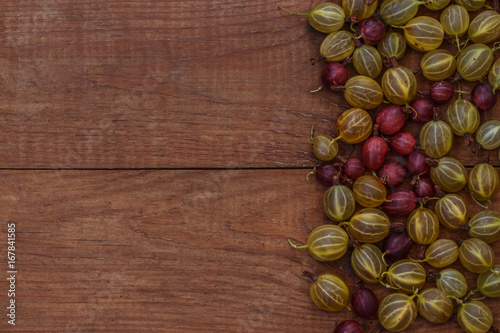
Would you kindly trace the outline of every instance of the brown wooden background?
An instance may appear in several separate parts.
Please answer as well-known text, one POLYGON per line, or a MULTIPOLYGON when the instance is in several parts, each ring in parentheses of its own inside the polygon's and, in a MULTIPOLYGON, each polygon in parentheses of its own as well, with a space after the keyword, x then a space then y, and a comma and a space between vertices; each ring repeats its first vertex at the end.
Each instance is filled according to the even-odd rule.
MULTIPOLYGON (((319 273, 329 270, 343 275, 352 290, 354 278, 346 257, 338 262, 326 265, 313 261, 306 252, 291 249, 286 238, 304 242, 311 228, 327 222, 319 202, 325 188, 304 178, 317 162, 310 153, 308 135, 315 119, 317 132, 332 132, 338 115, 347 107, 343 97, 326 90, 313 95, 306 91, 317 88, 322 65, 311 66, 308 59, 317 56, 323 35, 311 29, 304 18, 289 15, 277 9, 278 4, 296 11, 308 11, 315 2, 254 0, 248 1, 183 0, 155 1, 93 0, 21 1, 5 0, 0 3, 0 290, 0 332, 332 332, 336 323, 352 317, 346 310, 330 314, 317 309, 308 297, 308 281, 300 275, 305 268, 319 273), (17 317, 15 329, 7 324, 7 223, 17 223, 17 317)), ((458 137, 453 155, 470 168, 484 157, 471 154, 458 137)), ((418 318, 410 331, 459 331, 458 324, 452 321, 438 327, 418 318)), ((420 54, 409 49, 402 64, 416 70, 420 54)), ((500 327, 500 306, 498 300, 485 300, 496 316, 495 326, 500 327)), ((482 119, 500 118, 500 104, 482 119)), ((380 298, 389 292, 381 286, 372 286, 380 298)), ((343 156, 360 150, 341 145, 343 156)), ((492 152, 492 163, 499 166, 498 151, 492 152)), ((466 273, 473 289, 475 275, 466 273)), ((418 133, 418 127, 410 123, 407 128, 418 133)), ((500 258, 500 243, 493 244, 500 258)), ((500 210, 499 196, 493 206, 500 210)), ((428 85, 421 80, 421 91, 428 85)), ((365 325, 376 321, 362 320, 365 325)))

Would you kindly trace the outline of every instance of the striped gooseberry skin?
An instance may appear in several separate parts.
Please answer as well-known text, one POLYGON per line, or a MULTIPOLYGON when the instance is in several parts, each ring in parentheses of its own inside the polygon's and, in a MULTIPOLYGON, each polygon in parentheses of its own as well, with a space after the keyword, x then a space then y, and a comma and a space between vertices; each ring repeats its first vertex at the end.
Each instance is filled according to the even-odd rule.
POLYGON ((416 206, 416 197, 414 192, 408 189, 404 188, 399 188, 389 195, 386 202, 384 202, 383 207, 384 211, 391 217, 401 217, 406 216, 414 210, 416 206))
POLYGON ((334 90, 339 86, 344 86, 348 79, 348 73, 346 68, 339 63, 327 63, 323 69, 320 76, 323 86, 328 88, 334 90))
POLYGON ((352 106, 356 108, 369 109, 375 108, 381 104, 384 96, 382 90, 380 86, 376 81, 369 77, 360 75, 350 78, 345 85, 344 96, 347 102, 352 106))
POLYGON ((444 37, 444 31, 440 22, 433 18, 426 16, 418 16, 408 22, 403 28, 406 41, 414 50, 425 52, 437 49, 442 44, 444 37))
POLYGON ((495 195, 499 188, 499 178, 498 173, 493 166, 488 163, 482 163, 477 165, 473 168, 469 174, 469 178, 468 187, 470 193, 473 198, 480 201, 490 201, 493 196, 495 195))
POLYGON ((369 208, 377 207, 381 205, 385 202, 387 194, 387 190, 384 184, 382 184, 380 180, 375 177, 371 175, 363 175, 354 182, 353 187, 353 192, 356 200, 360 205, 364 207, 369 208))
MULTIPOLYGON (((477 287, 482 294, 487 297, 492 298, 500 297, 500 275, 495 275, 495 273, 491 271, 486 272, 482 273, 478 276, 477 283, 477 287)), ((493 270, 500 272, 500 265, 493 265, 493 270)))
POLYGON ((481 240, 476 238, 468 238, 462 242, 459 248, 459 258, 462 264, 465 268, 471 272, 476 273, 482 273, 487 271, 492 268, 495 263, 495 254, 491 247, 488 244, 481 240))
POLYGON ((382 326, 389 331, 394 332, 398 332, 403 331, 409 327, 415 320, 418 314, 417 308, 415 303, 413 300, 415 296, 411 296, 401 293, 393 293, 385 297, 380 303, 378 313, 378 318, 382 326))
POLYGON ((395 233, 390 233, 389 237, 385 241, 384 248, 385 252, 384 252, 383 256, 387 256, 394 260, 400 260, 406 257, 411 249, 413 243, 410 237, 405 233, 395 233))
POLYGON ((357 322, 353 320, 345 320, 338 324, 338 325, 333 332, 334 333, 363 333, 364 331, 363 327, 357 322))
POLYGON ((419 314, 426 320, 432 323, 436 323, 437 324, 446 322, 450 318, 453 313, 454 308, 451 300, 447 296, 444 292, 436 288, 426 288, 419 294, 417 294, 417 309, 419 314))
POLYGON ((433 83, 429 89, 429 96, 431 100, 438 104, 444 104, 446 103, 453 97, 454 93, 454 88, 452 84, 446 81, 440 81, 440 82, 433 83))
POLYGON ((500 120, 490 120, 480 125, 476 133, 476 141, 480 144, 483 149, 490 150, 497 149, 500 145, 500 120))
POLYGON ((390 221, 386 214, 380 210, 375 208, 366 208, 360 210, 353 215, 348 223, 344 223, 348 226, 348 233, 357 240, 363 243, 375 243, 384 239, 388 234, 390 230, 390 221))
POLYGON ((353 64, 357 72, 361 75, 374 79, 379 76, 383 68, 382 64, 382 60, 381 56, 379 52, 376 48, 370 45, 364 45, 355 49, 353 56, 353 64))
POLYGON ((395 187, 399 186, 404 183, 407 174, 407 170, 405 166, 396 161, 392 161, 382 165, 382 166, 378 171, 378 175, 380 178, 387 177, 387 183, 386 181, 387 186, 391 187, 395 187))
POLYGON ((438 238, 439 234, 439 221, 437 217, 433 211, 427 208, 421 207, 414 210, 409 216, 407 220, 407 230, 408 234, 415 243, 420 244, 427 245, 432 243, 438 238))
POLYGON ((416 146, 416 139, 411 133, 407 132, 399 132, 394 135, 391 139, 389 144, 392 150, 396 153, 404 156, 408 155, 412 153, 416 146))
POLYGON ((324 2, 314 6, 307 16, 309 22, 312 27, 318 31, 325 33, 331 33, 340 30, 344 26, 345 22, 345 16, 344 12, 340 6, 334 3, 330 2, 324 2))
POLYGON ((334 177, 339 176, 340 178, 341 169, 332 163, 324 162, 313 171, 316 178, 318 182, 326 186, 332 186, 334 182, 334 177))
POLYGON ((317 159, 321 161, 329 161, 335 158, 338 152, 338 145, 334 138, 329 135, 318 135, 311 138, 311 150, 317 159))
POLYGON ((497 101, 497 96, 493 92, 493 87, 489 83, 485 82, 483 83, 478 83, 473 89, 471 93, 471 102, 481 111, 490 110, 496 105, 497 101))
POLYGON ((483 303, 479 301, 469 301, 461 304, 457 312, 457 319, 459 324, 463 330, 467 333, 484 333, 488 332, 493 324, 493 316, 490 309, 483 303))
POLYGON ((354 144, 359 143, 367 139, 370 135, 372 131, 373 127, 373 122, 371 117, 369 113, 363 109, 359 108, 352 108, 343 112, 337 121, 337 131, 340 139, 346 143, 350 144, 354 144))
POLYGON ((450 0, 438 0, 434 1, 424 4, 424 6, 432 10, 440 10, 446 7, 447 7, 450 2, 450 0))
POLYGON ((424 124, 420 131, 420 142, 421 146, 425 151, 428 156, 432 158, 440 158, 446 155, 450 151, 453 144, 453 133, 451 128, 446 122, 436 119, 435 119, 424 124))
POLYGON ((383 23, 378 19, 374 17, 372 17, 361 20, 357 26, 356 32, 356 36, 360 36, 364 44, 371 45, 375 45, 382 39, 385 34, 385 28, 383 23))
POLYGON ((342 257, 345 253, 347 251, 349 238, 345 230, 336 225, 326 224, 317 227, 309 234, 307 244, 302 246, 295 246, 292 244, 295 248, 302 249, 306 248, 314 259, 324 262, 329 262, 334 261, 342 257))
POLYGON ((394 32, 388 32, 377 45, 377 49, 378 49, 381 55, 387 58, 394 58, 397 60, 401 59, 405 53, 407 45, 404 36, 398 33, 394 32))
POLYGON ((453 241, 448 239, 438 239, 429 245, 425 252, 425 261, 433 267, 440 268, 453 264, 458 258, 459 249, 457 244, 453 241))
POLYGON ((408 117, 406 113, 404 112, 403 107, 399 105, 390 104, 382 107, 377 114, 375 121, 376 124, 379 125, 379 131, 383 134, 387 135, 391 135, 396 133, 400 131, 405 124, 408 117))
MULTIPOLYGON (((378 299, 375 293, 370 289, 363 287, 356 290, 352 295, 351 300, 352 307, 355 312, 360 316, 364 318, 371 318, 377 315, 379 303, 378 299)), ((344 333, 356 333, 348 331, 344 333)))
POLYGON ((310 284, 310 295, 314 303, 320 308, 326 311, 334 312, 335 311, 339 311, 346 307, 349 299, 349 290, 343 279, 337 275, 332 273, 326 273, 317 277, 317 280, 310 284))
POLYGON ((416 150, 409 154, 406 165, 407 168, 412 174, 417 175, 424 175, 429 173, 430 171, 430 167, 426 162, 427 157, 423 152, 416 150))
POLYGON ((487 210, 478 213, 471 218, 468 223, 469 227, 469 235, 476 238, 480 239, 487 243, 490 243, 500 239, 500 213, 491 210, 487 210))
POLYGON ((447 116, 447 121, 455 135, 460 136, 469 135, 474 133, 478 128, 480 124, 480 114, 475 105, 465 99, 459 98, 450 103, 447 109, 446 118, 447 116))
POLYGON ((457 57, 457 69, 462 78, 468 81, 477 81, 486 76, 493 62, 493 50, 484 44, 476 43, 465 48, 457 57))
POLYGON ((365 167, 363 163, 360 158, 354 156, 350 156, 352 157, 349 157, 344 165, 344 172, 345 176, 353 180, 355 180, 364 175, 365 171, 365 167))
POLYGON ((413 185, 413 191, 418 198, 429 198, 434 197, 435 193, 435 185, 429 177, 418 177, 418 181, 413 185))
POLYGON ((412 0, 386 0, 381 4, 380 11, 381 18, 389 25, 396 26, 402 25, 406 23, 412 19, 417 14, 419 6, 423 3, 418 1, 412 0))
POLYGON ((320 47, 320 54, 324 57, 327 62, 340 62, 344 60, 351 55, 355 48, 355 43, 352 37, 353 35, 346 31, 342 30, 340 31, 332 32, 324 39, 320 47))
POLYGON ((444 157, 437 161, 437 166, 431 167, 430 176, 433 182, 440 187, 440 189, 446 192, 457 192, 464 188, 467 183, 469 176, 467 171, 461 162, 453 158, 449 157, 444 157))
POLYGON ((387 271, 387 266, 384 261, 382 255, 383 255, 380 249, 374 245, 366 242, 359 247, 355 248, 351 256, 351 265, 356 275, 364 282, 374 284, 382 280, 382 274, 387 271))
POLYGON ((389 147, 386 141, 382 138, 377 136, 373 136, 363 143, 361 152, 362 160, 366 167, 370 170, 374 170, 379 169, 383 165, 389 150, 389 147))
POLYGON ((456 0, 457 5, 460 5, 464 7, 467 11, 472 11, 470 12, 476 11, 482 8, 485 4, 485 0, 456 0))
POLYGON ((435 81, 440 81, 444 80, 448 78, 455 73, 457 65, 455 57, 447 50, 437 49, 429 52, 424 55, 421 60, 420 65, 423 74, 428 80, 435 81))
POLYGON ((434 113, 435 104, 431 99, 427 98, 419 98, 414 100, 411 104, 411 108, 414 110, 410 117, 415 122, 419 124, 424 124, 434 119, 434 113))
POLYGON ((451 5, 444 9, 440 17, 440 22, 446 34, 453 36, 457 38, 462 36, 468 31, 470 19, 467 10, 463 6, 455 5, 451 5))
POLYGON ((469 217, 467 205, 466 204, 462 197, 456 194, 447 194, 438 200, 435 205, 434 210, 436 215, 443 226, 448 228, 452 230, 458 230, 459 228, 467 223, 469 217))
POLYGON ((382 78, 381 85, 385 96, 392 104, 401 105, 406 105, 416 96, 417 90, 417 84, 416 79, 412 71, 405 67, 400 66, 398 67, 391 68, 385 72, 382 78))
POLYGON ((466 280, 464 276, 460 272, 455 269, 448 268, 441 271, 436 281, 436 287, 447 295, 452 296, 457 298, 461 298, 465 296, 468 290, 468 285, 466 280))
POLYGON ((492 42, 500 37, 500 14, 493 10, 487 10, 482 12, 473 19, 469 26, 468 35, 473 42, 486 44, 492 42))
POLYGON ((500 86, 500 61, 498 58, 490 69, 488 75, 488 81, 493 88, 493 93, 496 93, 496 91, 500 86))
POLYGON ((337 222, 344 221, 350 218, 354 212, 356 203, 353 193, 347 186, 337 184, 332 186, 324 192, 322 203, 325 214, 333 221, 337 222))
POLYGON ((357 16, 358 22, 364 19, 371 17, 374 13, 377 8, 378 4, 378 0, 376 0, 370 5, 366 5, 363 0, 342 0, 342 7, 344 11, 346 16, 357 16))
POLYGON ((396 262, 391 265, 386 273, 384 273, 387 282, 390 287, 400 292, 408 294, 413 294, 416 289, 421 289, 424 285, 426 281, 426 272, 423 266, 420 264, 407 259, 403 259, 396 262))

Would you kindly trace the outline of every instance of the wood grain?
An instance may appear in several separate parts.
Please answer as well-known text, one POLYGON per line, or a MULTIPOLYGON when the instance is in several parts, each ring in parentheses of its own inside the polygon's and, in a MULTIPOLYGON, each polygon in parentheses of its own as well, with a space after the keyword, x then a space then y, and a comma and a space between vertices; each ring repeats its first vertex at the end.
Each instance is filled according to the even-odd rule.
MULTIPOLYGON (((325 90, 313 95, 323 63, 311 67, 309 59, 318 55, 323 35, 310 28, 303 17, 292 16, 276 8, 278 4, 293 10, 307 12, 315 2, 287 1, 174 0, 168 1, 18 1, 8 0, 0 2, 0 143, 1 214, 0 239, 7 240, 7 223, 16 223, 17 313, 16 327, 9 326, 2 312, 0 332, 329 332, 341 321, 352 317, 346 310, 334 314, 321 311, 309 300, 307 280, 300 275, 306 269, 319 273, 332 270, 344 277, 352 291, 355 280, 347 256, 332 264, 319 264, 304 251, 293 250, 286 239, 304 243, 313 227, 328 222, 319 204, 324 187, 304 179, 309 169, 318 164, 310 152, 309 132, 314 121, 317 133, 335 133, 335 121, 348 106, 341 95, 325 90)), ((469 167, 480 161, 486 153, 474 156, 459 138, 452 154, 469 167)), ((459 331, 454 321, 436 327, 418 319, 410 331, 459 331)), ((410 49, 401 64, 416 70, 421 54, 410 49)), ((0 278, 0 304, 5 312, 8 285, 3 272, 0 278)), ((339 145, 342 156, 357 155, 361 146, 339 145)), ((495 326, 500 327, 498 300, 486 299, 496 316, 495 326)), ((500 118, 499 105, 481 116, 483 120, 500 118)), ((0 244, 0 267, 7 267, 7 247, 0 244)), ((390 292, 377 284, 373 288, 380 299, 390 292)), ((417 134, 420 127, 409 122, 405 129, 417 134)), ((376 321, 360 320, 372 332, 376 321)), ((476 276, 465 272, 472 289, 476 276)), ((490 161, 500 167, 496 149, 490 161)), ((421 14, 435 16, 439 14, 421 9, 421 14)), ((422 91, 428 85, 417 75, 422 91)), ((500 257, 499 242, 494 244, 495 254, 500 257)), ((464 83, 462 89, 469 90, 473 85, 464 83)), ((494 207, 500 209, 498 195, 494 207)))
MULTIPOLYGON (((253 0, 249 1, 161 1, 135 2, 116 0, 103 2, 63 0, 51 3, 7 0, 0 4, 1 35, 0 68, 1 83, 0 130, 0 168, 56 169, 61 168, 144 168, 309 167, 317 164, 309 150, 309 129, 316 119, 318 131, 335 133, 334 124, 340 113, 348 107, 342 96, 327 90, 313 95, 307 91, 319 87, 319 74, 323 65, 310 66, 309 59, 318 55, 323 35, 309 27, 305 18, 290 15, 276 8, 278 4, 294 10, 307 12, 314 2, 253 0)), ((460 156, 466 165, 473 165, 479 160, 460 145, 454 156, 460 156)), ((402 65, 417 69, 420 53, 409 49, 402 65)), ((500 110, 498 106, 483 118, 499 118, 500 110)), ((492 162, 500 166, 496 151, 492 162)), ((436 16, 433 12, 422 10, 421 13, 436 16)), ((344 154, 349 152, 350 147, 342 147, 344 154)), ((348 71, 355 74, 351 64, 348 71)), ((427 85, 421 80, 423 91, 427 85)))
MULTIPOLYGON (((325 188, 314 182, 306 182, 304 170, 214 170, 210 171, 1 171, 2 185, 0 200, 2 219, 17 225, 18 313, 17 330, 0 320, 0 331, 81 332, 135 332, 139 331, 182 332, 202 330, 208 332, 332 332, 336 322, 351 318, 347 309, 337 313, 328 313, 318 309, 311 301, 308 294, 309 282, 300 275, 305 268, 318 273, 332 271, 342 275, 353 291, 354 275, 348 264, 348 255, 338 262, 323 264, 311 259, 307 252, 292 249, 287 243, 287 238, 303 243, 312 228, 328 222, 320 206, 320 199, 325 188)), ((431 325, 419 318, 410 331, 458 331, 458 324, 452 321, 442 325, 431 325)), ((485 299, 495 314, 495 325, 500 327, 500 304, 495 299, 485 299)), ((370 285, 380 298, 390 292, 378 285, 370 285)), ((6 250, 3 245, 0 250, 0 267, 6 267, 6 250)), ((465 272, 471 288, 475 287, 475 275, 465 272)), ((6 227, 2 225, 0 239, 6 239, 6 227)), ((6 280, 1 278, 0 290, 7 290, 6 280)), ((494 245, 496 255, 500 257, 500 242, 494 245)), ((478 206, 470 204, 471 209, 478 212, 478 206)), ((366 325, 376 320, 360 320, 366 325)), ((500 208, 497 197, 494 208, 500 208)))

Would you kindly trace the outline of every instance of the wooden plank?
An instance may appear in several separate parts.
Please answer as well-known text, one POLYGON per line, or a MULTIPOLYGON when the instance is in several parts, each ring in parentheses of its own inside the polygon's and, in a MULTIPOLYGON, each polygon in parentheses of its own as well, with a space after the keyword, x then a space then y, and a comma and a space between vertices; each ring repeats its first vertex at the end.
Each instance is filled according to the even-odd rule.
MULTIPOLYGON (((307 167, 317 164, 309 150, 308 134, 313 121, 317 120, 317 131, 334 132, 334 122, 347 106, 342 96, 328 91, 312 94, 307 91, 317 88, 322 65, 310 66, 309 59, 318 55, 320 43, 325 36, 311 29, 303 17, 291 16, 276 8, 276 3, 263 0, 243 1, 164 1, 134 2, 119 0, 97 2, 60 0, 52 3, 7 0, 0 4, 2 28, 0 58, 1 96, 0 117, 0 168, 197 168, 240 167, 307 167)), ((289 0, 278 2, 282 6, 299 11, 308 11, 312 3, 289 0)), ((416 70, 420 53, 409 49, 403 64, 416 70)), ((460 156, 466 165, 474 165, 478 159, 471 154, 463 154, 462 143, 452 156, 460 156)), ((484 118, 499 118, 500 110, 498 106, 484 118)), ((425 10, 421 14, 439 15, 425 10)), ((500 165, 496 155, 493 163, 500 165)), ((342 147, 345 153, 351 147, 342 147)))
MULTIPOLYGON (((320 199, 325 188, 314 182, 306 182, 304 170, 220 170, 216 171, 1 171, 2 190, 0 194, 1 218, 0 239, 6 240, 7 223, 15 223, 17 232, 16 328, 6 324, 4 295, 2 302, 3 313, 0 328, 1 332, 28 331, 53 332, 136 332, 140 331, 171 332, 202 331, 211 332, 331 332, 337 322, 351 318, 349 312, 328 313, 317 309, 308 296, 308 281, 300 275, 305 269, 317 272, 333 271, 343 276, 352 291, 354 278, 346 256, 340 261, 326 265, 312 260, 307 252, 292 249, 285 240, 305 241, 311 228, 328 222, 321 209, 320 199)), ((410 329, 421 332, 458 331, 458 324, 451 321, 442 325, 431 325, 419 318, 410 329)), ((0 290, 4 294, 8 288, 6 277, 6 242, 0 248, 0 290)), ((495 315, 495 325, 500 328, 500 305, 497 299, 485 299, 495 315)), ((389 293, 383 286, 370 286, 380 298, 389 293)), ((475 275, 466 273, 472 289, 475 285, 475 275)), ((500 257, 500 242, 494 245, 496 255, 500 257)), ((498 195, 493 208, 500 209, 498 195)), ((361 320, 366 326, 376 320, 361 320)), ((478 205, 470 206, 478 212, 478 205)))

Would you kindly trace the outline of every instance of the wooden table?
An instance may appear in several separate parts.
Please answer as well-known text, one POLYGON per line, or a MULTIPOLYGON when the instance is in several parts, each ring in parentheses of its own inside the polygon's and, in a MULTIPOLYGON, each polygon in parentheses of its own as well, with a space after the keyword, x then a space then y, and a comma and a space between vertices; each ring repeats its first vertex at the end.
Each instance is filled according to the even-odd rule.
MULTIPOLYGON (((351 318, 350 312, 327 313, 317 309, 308 296, 309 281, 300 275, 305 269, 319 273, 331 270, 343 276, 352 291, 355 280, 347 257, 332 264, 322 264, 288 245, 287 238, 304 243, 311 228, 328 222, 319 203, 325 187, 305 177, 318 163, 309 151, 309 131, 315 120, 317 133, 334 133, 335 121, 348 106, 342 96, 326 90, 315 94, 307 92, 318 87, 322 64, 311 66, 309 59, 318 55, 323 35, 312 30, 303 17, 291 16, 277 9, 278 4, 296 11, 308 11, 313 1, 150 1, 32 1, 5 0, 0 3, 0 97, 0 208, 0 286, 0 332, 331 332, 338 322, 351 318), (8 223, 16 226, 16 326, 7 324, 8 289, 7 242, 8 223)), ((485 156, 474 156, 459 137, 452 155, 471 168, 485 156)), ((438 327, 418 318, 410 331, 459 331, 458 323, 451 321, 438 327)), ((402 64, 416 70, 420 54, 410 49, 402 64)), ((496 317, 495 326, 500 327, 500 306, 498 300, 486 299, 496 317)), ((341 155, 358 154, 359 148, 341 144, 341 155)), ((500 105, 483 115, 483 121, 500 116, 500 105)), ((383 286, 372 286, 379 298, 389 293, 383 286)), ((377 320, 360 320, 371 333, 377 320)), ((493 151, 490 161, 499 167, 498 151, 493 151)), ((409 123, 407 129, 417 134, 418 126, 409 123)), ((474 289, 475 275, 465 273, 474 289)), ((500 242, 492 244, 500 257, 500 242)), ((493 207, 500 209, 500 194, 493 207)), ((421 90, 427 87, 420 74, 421 90)))

